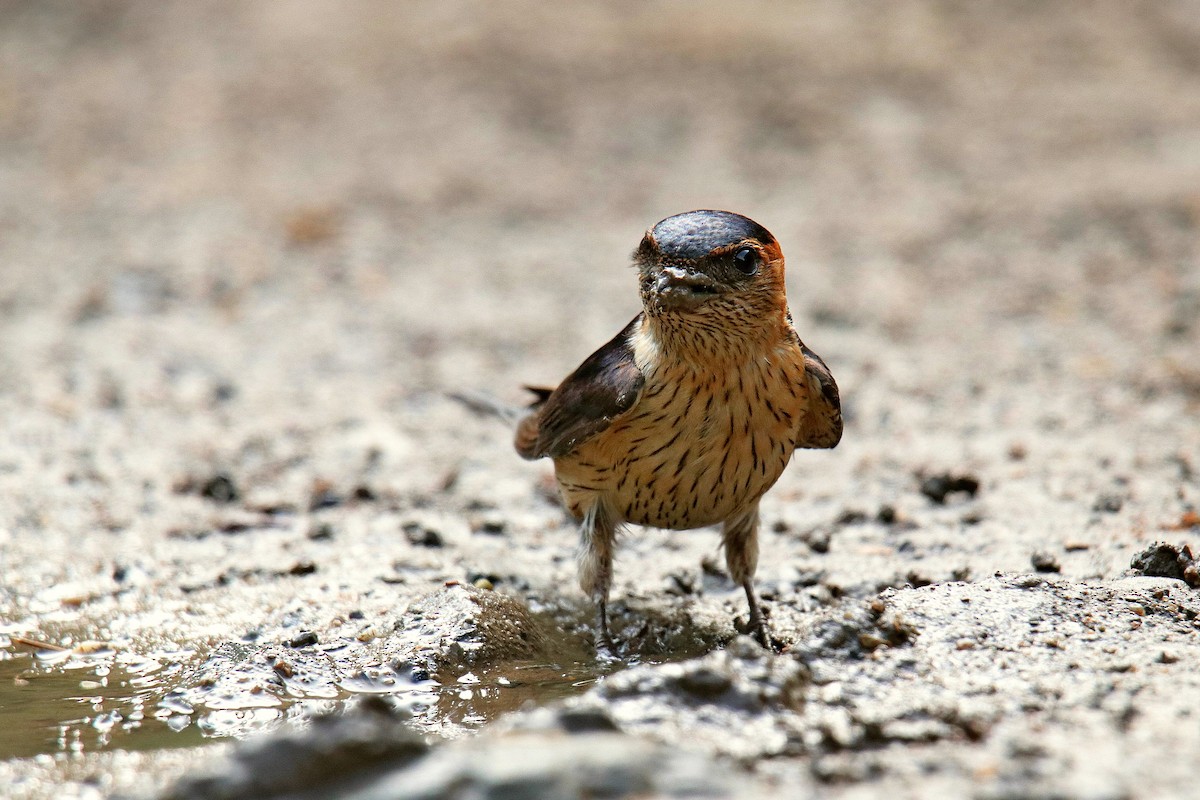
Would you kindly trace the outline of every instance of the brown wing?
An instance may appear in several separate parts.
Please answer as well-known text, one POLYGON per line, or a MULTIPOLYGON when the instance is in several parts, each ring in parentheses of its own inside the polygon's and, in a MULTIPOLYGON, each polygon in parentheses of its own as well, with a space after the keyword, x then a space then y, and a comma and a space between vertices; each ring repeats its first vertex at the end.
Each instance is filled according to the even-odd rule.
POLYGON ((519 455, 527 459, 535 459, 540 457, 537 453, 537 446, 539 434, 539 423, 540 411, 553 393, 555 389, 544 387, 536 387, 525 385, 526 389, 536 395, 537 399, 530 405, 527 413, 518 422, 514 445, 519 455))
POLYGON ((801 423, 795 446, 802 448, 833 448, 839 443, 843 430, 843 424, 838 387, 828 368, 820 357, 800 342, 800 347, 804 357, 809 391, 809 408, 801 423))
POLYGON ((525 459, 556 458, 567 454, 580 444, 607 428, 613 420, 634 406, 644 383, 644 376, 635 364, 630 338, 641 322, 640 314, 619 334, 589 357, 552 392, 542 389, 532 389, 540 397, 531 408, 531 413, 519 422, 515 443, 516 451, 525 459))

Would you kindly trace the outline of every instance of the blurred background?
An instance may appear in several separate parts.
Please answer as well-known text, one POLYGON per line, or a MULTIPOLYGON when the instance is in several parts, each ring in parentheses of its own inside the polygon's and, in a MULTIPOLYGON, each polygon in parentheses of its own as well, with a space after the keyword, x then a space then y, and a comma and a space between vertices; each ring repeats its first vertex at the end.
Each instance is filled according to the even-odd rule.
MULTIPOLYGON (((979 314, 1099 316, 1135 335, 1189 327, 1196 311, 1195 228, 1200 207, 1200 6, 1193 2, 1004 3, 900 2, 607 3, 329 2, 10 2, 0 6, 0 289, 6 325, 51 303, 105 343, 89 353, 84 373, 129 353, 112 315, 140 315, 159 347, 164 313, 204 326, 190 353, 198 369, 228 347, 294 389, 304 361, 334 368, 378 367, 370 381, 405 391, 448 383, 491 384, 479 368, 499 369, 506 379, 548 379, 637 309, 632 276, 621 268, 643 230, 667 214, 710 205, 744 212, 771 228, 786 246, 797 314, 911 333, 951 295, 979 314)), ((17 384, 12 347, 39 345, 8 328, 3 381, 17 384)), ((117 381, 134 396, 158 379, 153 369, 117 381)))
MULTIPOLYGON (((700 206, 736 209, 774 231, 788 255, 790 298, 803 337, 828 360, 842 385, 851 424, 845 474, 904 457, 948 462, 1007 453, 1030 437, 1060 436, 1046 457, 1093 446, 1097 459, 1176 458, 1174 427, 1199 397, 1197 237, 1200 214, 1200 5, 1194 2, 998 3, 903 2, 595 3, 349 2, 9 2, 0 5, 0 400, 11 446, 3 453, 7 527, 136 527, 189 462, 234 465, 267 491, 286 496, 313 482, 311 471, 284 478, 328 434, 330 452, 313 456, 330 473, 353 425, 395 485, 442 474, 485 446, 484 462, 529 482, 507 453, 507 434, 469 424, 437 401, 447 389, 481 389, 516 403, 521 382, 554 382, 638 310, 628 255, 645 229, 664 216, 700 206), (145 487, 125 498, 114 483, 145 487)), ((854 492, 885 496, 877 475, 854 492)))

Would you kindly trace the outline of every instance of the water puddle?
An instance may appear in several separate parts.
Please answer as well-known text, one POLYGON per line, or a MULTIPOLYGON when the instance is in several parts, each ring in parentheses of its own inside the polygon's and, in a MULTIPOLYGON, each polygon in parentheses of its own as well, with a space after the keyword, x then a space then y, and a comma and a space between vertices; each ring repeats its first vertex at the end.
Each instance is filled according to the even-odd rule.
POLYGON ((582 693, 615 668, 592 663, 557 664, 513 663, 482 671, 464 673, 455 684, 441 687, 434 704, 414 716, 414 727, 447 738, 456 738, 508 713, 531 707, 543 705, 582 693))
POLYGON ((0 758, 25 757, 46 753, 103 749, 118 741, 121 748, 133 750, 195 746, 205 741, 201 731, 175 731, 154 719, 162 685, 180 675, 181 660, 192 654, 161 654, 160 658, 147 658, 114 651, 102 646, 64 649, 25 639, 0 635, 0 714, 5 722, 0 728, 0 758))
POLYGON ((412 712, 414 728, 442 738, 458 738, 507 713, 582 693, 602 677, 626 664, 602 664, 593 660, 562 663, 509 663, 460 675, 457 679, 442 683, 387 666, 368 666, 339 681, 332 670, 273 664, 268 668, 276 686, 264 689, 262 669, 213 677, 204 675, 199 656, 189 651, 140 656, 99 646, 62 649, 33 639, 0 636, 0 759, 51 753, 115 749, 138 750, 197 746, 224 737, 242 737, 272 729, 288 720, 303 721, 318 713, 336 710, 351 697, 362 694, 389 694, 412 712))
POLYGON ((607 675, 638 663, 653 663, 690 657, 712 648, 713 643, 691 632, 669 643, 638 647, 641 655, 621 660, 597 660, 591 651, 586 625, 568 633, 561 625, 548 625, 552 658, 539 661, 510 660, 494 664, 451 666, 432 676, 408 658, 363 665, 364 650, 358 642, 348 639, 297 648, 258 642, 227 642, 206 653, 185 650, 140 654, 106 643, 82 643, 69 648, 52 643, 49 635, 0 628, 0 759, 110 749, 141 750, 197 746, 221 738, 250 736, 291 721, 302 726, 316 714, 335 711, 356 695, 384 694, 411 713, 413 728, 440 738, 459 738, 506 714, 583 693, 607 675))

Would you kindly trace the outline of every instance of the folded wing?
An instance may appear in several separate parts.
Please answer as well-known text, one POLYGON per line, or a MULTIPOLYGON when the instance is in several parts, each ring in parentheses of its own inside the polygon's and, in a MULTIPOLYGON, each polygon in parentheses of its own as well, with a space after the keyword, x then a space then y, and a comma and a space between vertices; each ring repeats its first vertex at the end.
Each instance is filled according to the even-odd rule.
POLYGON ((804 357, 809 393, 809 407, 799 427, 796 442, 797 448, 833 448, 839 443, 843 430, 843 424, 838 387, 829 370, 820 357, 801 342, 800 347, 804 357))
POLYGON ((630 337, 642 320, 640 314, 619 334, 590 356, 554 390, 532 389, 538 396, 529 414, 520 421, 514 443, 517 451, 523 458, 561 457, 607 428, 615 418, 630 410, 637 403, 645 378, 635 363, 630 337))

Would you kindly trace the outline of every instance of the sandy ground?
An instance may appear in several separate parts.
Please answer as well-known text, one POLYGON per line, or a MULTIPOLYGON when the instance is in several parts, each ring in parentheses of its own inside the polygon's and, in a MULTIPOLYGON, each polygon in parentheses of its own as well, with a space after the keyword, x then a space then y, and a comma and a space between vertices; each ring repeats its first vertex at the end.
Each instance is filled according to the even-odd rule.
MULTIPOLYGON (((933 785, 958 796, 1187 797, 1199 759, 1196 596, 1183 582, 1122 583, 1132 556, 1154 540, 1200 546, 1200 2, 1109 2, 1087 5, 906 2, 701 4, 373 3, 0 3, 0 644, 0 713, 9 723, 0 777, 28 797, 156 790, 229 746, 139 751, 80 739, 102 713, 131 707, 100 703, 43 747, 42 686, 62 669, 37 665, 22 639, 63 645, 93 692, 113 668, 184 693, 220 684, 230 647, 284 647, 306 631, 343 647, 311 670, 332 684, 421 650, 410 606, 448 582, 486 580, 566 631, 574 656, 589 609, 574 583, 574 530, 549 495, 549 465, 520 462, 503 427, 446 399, 447 391, 482 392, 521 403, 520 384, 557 381, 638 310, 628 253, 655 220, 690 208, 723 207, 755 217, 783 242, 796 327, 840 382, 848 426, 837 450, 800 453, 765 502, 760 579, 776 631, 811 673, 803 709, 780 707, 753 748, 714 743, 764 793, 784 786, 836 797, 919 794, 933 785), (889 634, 843 648, 826 628, 875 602, 904 615, 889 634), (921 485, 940 475, 978 485, 934 502, 921 485), (980 604, 990 609, 962 620, 937 603, 980 604), (896 733, 901 721, 942 726, 896 733)), ((632 531, 617 561, 618 621, 652 662, 727 642, 740 594, 701 563, 717 554, 717 534, 632 531)), ((312 689, 301 704, 206 716, 207 734, 242 733, 342 696, 312 689)), ((627 732, 671 744, 686 739, 622 711, 613 687, 633 671, 604 680, 582 701, 602 703, 627 732)), ((462 736, 497 710, 423 717, 426 732, 462 736)))

